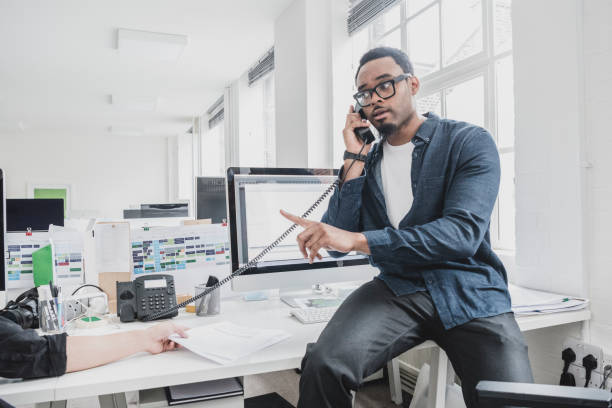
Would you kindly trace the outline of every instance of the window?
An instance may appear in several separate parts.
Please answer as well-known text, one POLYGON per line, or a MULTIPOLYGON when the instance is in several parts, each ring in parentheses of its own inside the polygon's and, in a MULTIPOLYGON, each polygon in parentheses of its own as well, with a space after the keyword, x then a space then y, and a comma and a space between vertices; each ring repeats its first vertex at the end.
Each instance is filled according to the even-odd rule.
POLYGON ((259 79, 250 86, 241 86, 240 97, 240 112, 239 159, 239 166, 274 167, 276 163, 275 156, 276 151, 275 144, 275 119, 274 76, 272 72, 259 79))
POLYGON ((366 50, 375 46, 391 46, 403 49, 410 57, 415 69, 415 75, 421 80, 421 88, 417 100, 417 109, 420 113, 433 112, 443 117, 470 122, 488 129, 496 141, 500 156, 502 173, 498 198, 491 221, 491 236, 493 246, 497 249, 515 249, 514 127, 514 111, 511 6, 511 0, 404 0, 386 10, 365 28, 352 34, 353 66, 355 72, 361 56, 366 50))
POLYGON ((203 134, 201 146, 202 170, 202 176, 219 177, 225 177, 225 149, 224 128, 224 124, 223 120, 214 125, 212 128, 207 128, 203 130, 203 134))

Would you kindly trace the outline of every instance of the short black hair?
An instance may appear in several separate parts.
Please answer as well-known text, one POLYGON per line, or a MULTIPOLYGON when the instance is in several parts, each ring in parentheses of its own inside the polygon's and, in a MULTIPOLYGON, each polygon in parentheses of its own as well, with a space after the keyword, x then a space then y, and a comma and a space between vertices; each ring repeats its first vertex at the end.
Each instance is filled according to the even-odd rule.
POLYGON ((369 61, 390 56, 402 69, 404 73, 414 74, 413 66, 407 54, 400 49, 389 47, 376 47, 366 52, 361 58, 359 62, 359 66, 355 75, 355 80, 356 80, 361 68, 369 61))

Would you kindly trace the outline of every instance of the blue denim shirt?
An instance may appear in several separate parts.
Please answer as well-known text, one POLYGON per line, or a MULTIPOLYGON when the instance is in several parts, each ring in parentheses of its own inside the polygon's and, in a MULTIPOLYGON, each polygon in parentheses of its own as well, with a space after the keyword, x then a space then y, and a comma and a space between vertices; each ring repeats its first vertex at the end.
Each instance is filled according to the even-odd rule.
POLYGON ((411 141, 414 145, 411 174, 413 201, 411 208, 401 221, 397 230, 388 219, 382 187, 381 172, 382 146, 377 142, 368 154, 364 171, 360 177, 345 182, 332 196, 322 222, 353 232, 363 232, 370 248, 369 262, 381 271, 377 278, 385 282, 397 296, 427 290, 431 296, 444 327, 448 329, 476 318, 497 315, 512 310, 505 268, 491 248, 489 232, 490 218, 498 192, 500 176, 499 154, 491 135, 484 129, 467 123, 443 119, 430 112, 411 141))

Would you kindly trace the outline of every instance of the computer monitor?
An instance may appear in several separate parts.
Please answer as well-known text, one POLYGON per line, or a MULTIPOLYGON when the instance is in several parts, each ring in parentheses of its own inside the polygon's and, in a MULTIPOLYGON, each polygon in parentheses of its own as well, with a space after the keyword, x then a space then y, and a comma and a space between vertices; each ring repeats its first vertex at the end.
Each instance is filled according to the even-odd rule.
POLYGON ((0 264, 0 308, 5 307, 6 273, 5 269, 6 265, 7 248, 6 239, 6 213, 5 194, 4 173, 2 169, 0 169, 0 240, 0 247, 2 251, 2 261, 0 264))
POLYGON ((141 204, 139 209, 123 209, 123 218, 126 219, 151 218, 170 218, 189 217, 189 207, 188 203, 165 203, 163 204, 141 204))
POLYGON ((6 230, 9 232, 25 232, 29 227, 33 231, 48 231, 50 224, 60 226, 64 226, 64 203, 63 199, 6 199, 6 230))
POLYGON ((196 177, 196 219, 211 219, 213 223, 219 223, 226 222, 227 218, 226 189, 225 177, 196 177))
MULTIPOLYGON (((299 216, 305 212, 337 178, 337 170, 325 169, 251 168, 229 168, 227 172, 229 225, 232 266, 232 272, 246 264, 283 233, 292 223, 280 215, 279 210, 283 209, 299 216)), ((331 257, 324 249, 320 252, 323 258, 310 264, 301 254, 295 238, 302 228, 298 227, 258 263, 233 280, 233 289, 237 291, 248 291, 281 288, 281 298, 291 298, 296 291, 311 289, 313 285, 340 282, 369 280, 378 273, 377 269, 370 266, 366 256, 356 253, 350 253, 340 258, 331 257)), ((330 195, 313 211, 309 218, 319 221, 327 209, 330 195)))

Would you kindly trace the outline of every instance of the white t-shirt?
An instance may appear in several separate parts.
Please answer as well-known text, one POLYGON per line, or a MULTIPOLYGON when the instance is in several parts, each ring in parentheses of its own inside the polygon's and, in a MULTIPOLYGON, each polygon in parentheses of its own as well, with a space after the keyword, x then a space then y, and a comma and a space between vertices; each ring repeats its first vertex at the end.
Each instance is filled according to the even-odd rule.
POLYGON ((412 158, 414 147, 413 143, 409 142, 399 146, 394 146, 390 145, 385 141, 382 146, 383 150, 383 157, 381 163, 381 171, 383 190, 388 217, 394 227, 398 228, 400 222, 411 208, 413 201, 413 197, 411 183, 411 174, 412 158))

